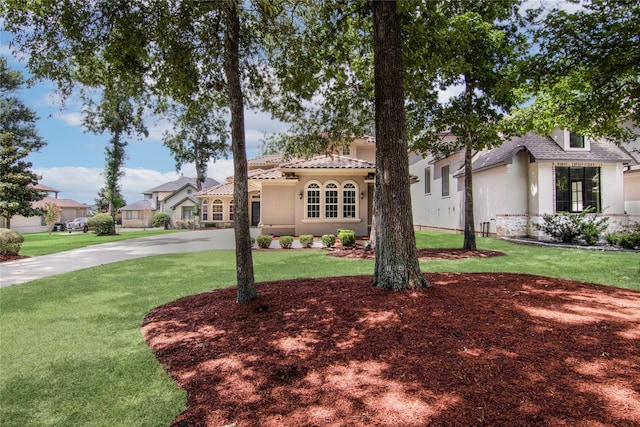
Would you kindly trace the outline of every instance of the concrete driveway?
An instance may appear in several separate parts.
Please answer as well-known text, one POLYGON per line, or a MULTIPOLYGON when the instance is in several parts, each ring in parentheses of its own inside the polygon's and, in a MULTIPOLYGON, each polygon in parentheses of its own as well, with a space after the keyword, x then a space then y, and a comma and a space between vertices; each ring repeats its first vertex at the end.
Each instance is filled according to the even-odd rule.
MULTIPOLYGON (((0 287, 24 283, 45 277, 96 266, 126 260, 156 255, 222 249, 235 249, 234 229, 215 229, 209 230, 193 231, 140 238, 96 245, 58 253, 3 263, 0 264, 0 287)), ((251 235, 255 237, 259 234, 259 229, 251 229, 251 235)), ((272 247, 279 247, 278 242, 274 240, 272 247)), ((296 239, 293 244, 299 247, 299 243, 296 239)))

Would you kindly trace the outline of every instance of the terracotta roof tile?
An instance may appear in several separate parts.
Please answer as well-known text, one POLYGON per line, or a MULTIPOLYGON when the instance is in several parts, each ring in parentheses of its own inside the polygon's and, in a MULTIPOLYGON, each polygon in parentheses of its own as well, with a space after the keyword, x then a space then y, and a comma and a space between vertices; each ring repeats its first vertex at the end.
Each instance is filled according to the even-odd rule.
POLYGON ((374 169, 375 165, 372 163, 364 160, 356 159, 344 156, 335 155, 331 156, 323 155, 319 155, 307 160, 298 160, 280 165, 282 169, 374 169))

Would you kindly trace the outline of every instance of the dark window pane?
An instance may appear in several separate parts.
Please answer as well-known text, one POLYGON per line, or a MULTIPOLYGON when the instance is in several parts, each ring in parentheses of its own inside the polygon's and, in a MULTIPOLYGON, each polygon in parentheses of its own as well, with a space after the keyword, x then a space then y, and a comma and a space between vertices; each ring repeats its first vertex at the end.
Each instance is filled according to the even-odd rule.
POLYGON ((569 167, 558 167, 555 169, 556 197, 556 212, 570 212, 570 196, 569 173, 569 167))

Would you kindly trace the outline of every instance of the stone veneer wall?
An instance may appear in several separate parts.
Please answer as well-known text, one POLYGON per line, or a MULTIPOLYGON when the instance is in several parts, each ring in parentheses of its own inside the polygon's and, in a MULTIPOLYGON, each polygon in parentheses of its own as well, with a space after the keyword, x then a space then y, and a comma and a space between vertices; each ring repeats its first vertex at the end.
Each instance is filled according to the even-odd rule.
MULTIPOLYGON (((532 215, 524 214, 520 215, 514 214, 503 214, 501 215, 496 215, 495 222, 495 233, 496 237, 523 237, 542 238, 546 235, 534 228, 533 224, 542 222, 542 215, 532 215)), ((625 225, 636 222, 640 222, 640 215, 613 214, 615 215, 600 215, 610 218, 606 233, 620 230, 625 225)))

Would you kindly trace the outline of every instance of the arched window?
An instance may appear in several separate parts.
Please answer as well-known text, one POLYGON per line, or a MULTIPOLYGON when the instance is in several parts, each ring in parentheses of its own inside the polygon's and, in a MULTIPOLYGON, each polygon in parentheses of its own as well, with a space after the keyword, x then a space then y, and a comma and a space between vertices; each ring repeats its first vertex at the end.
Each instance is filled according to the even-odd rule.
POLYGON ((218 199, 215 199, 212 203, 212 220, 215 221, 222 221, 223 219, 223 210, 224 206, 222 200, 218 199))
POLYGON ((208 221, 208 201, 204 200, 201 203, 201 213, 202 221, 208 221))
POLYGON ((232 198, 229 203, 229 220, 232 221, 234 220, 234 201, 232 198))
POLYGON ((311 183, 307 185, 306 194, 306 205, 307 218, 320 218, 320 188, 319 184, 315 183, 311 183))
POLYGON ((342 203, 343 217, 346 218, 356 218, 357 189, 354 183, 346 183, 343 187, 343 199, 342 203))
POLYGON ((338 186, 334 183, 329 183, 325 185, 325 218, 338 218, 338 204, 339 200, 338 193, 338 186))

